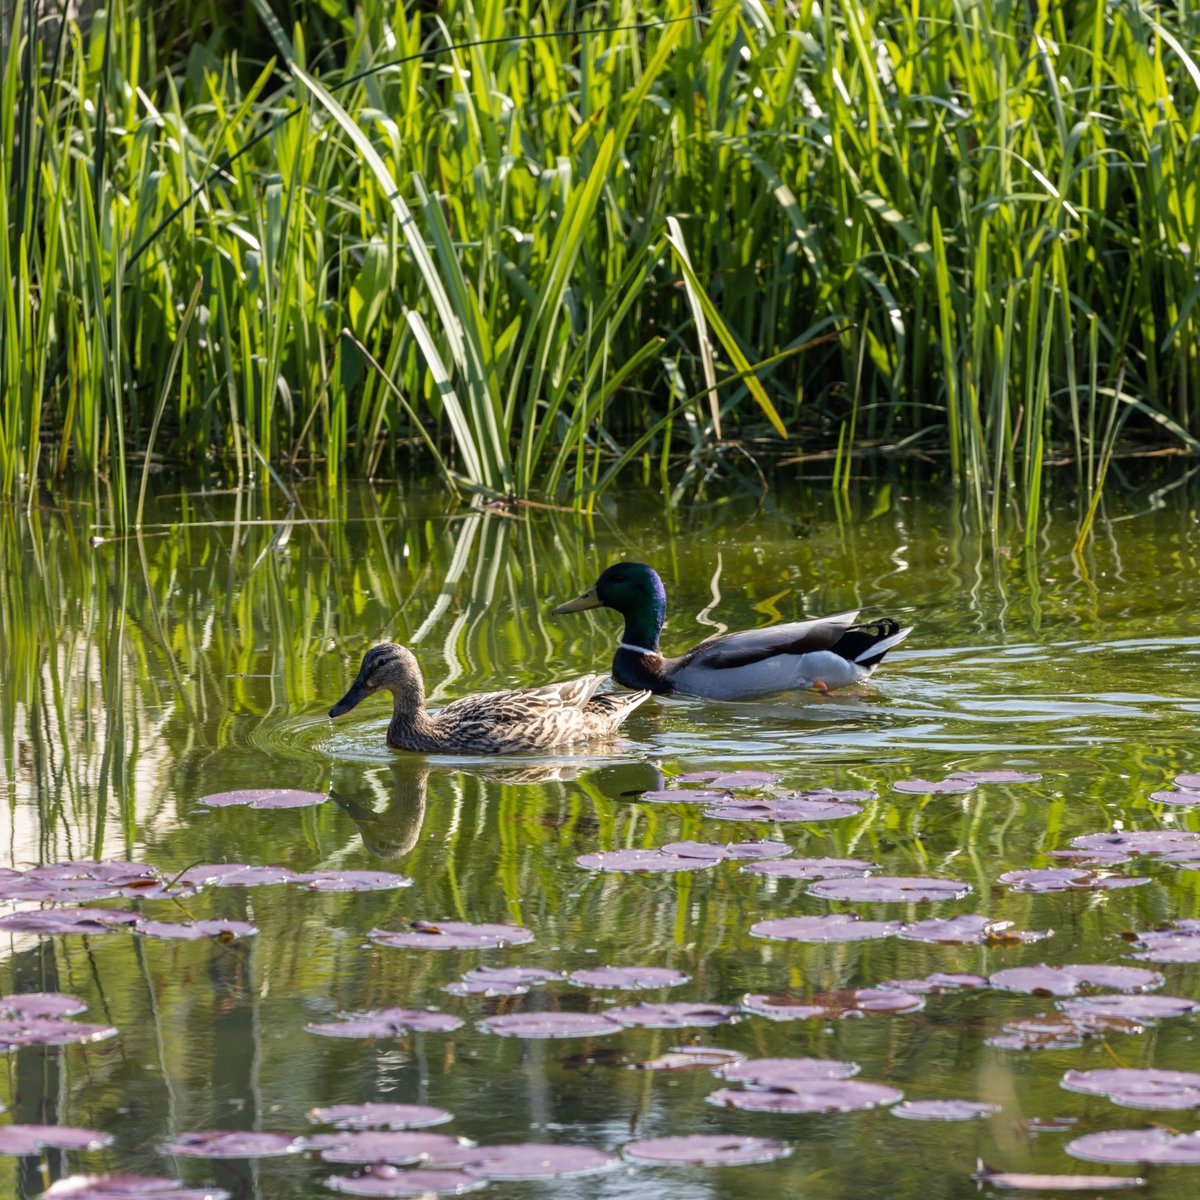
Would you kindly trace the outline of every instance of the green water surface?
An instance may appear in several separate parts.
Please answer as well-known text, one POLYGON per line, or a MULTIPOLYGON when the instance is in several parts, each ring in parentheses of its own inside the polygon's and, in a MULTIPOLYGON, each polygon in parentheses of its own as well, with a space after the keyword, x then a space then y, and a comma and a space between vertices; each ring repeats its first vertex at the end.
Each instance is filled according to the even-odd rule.
MULTIPOLYGON (((1200 873, 1143 860, 1116 870, 1152 880, 1124 890, 1022 896, 996 882, 1009 869, 1044 865, 1075 836, 1119 827, 1200 829, 1200 814, 1149 800, 1179 772, 1200 771, 1200 530, 1196 481, 1173 473, 1115 488, 1089 549, 1076 559, 1071 505, 1027 550, 1021 530, 981 534, 932 488, 900 477, 857 484, 846 498, 798 486, 666 514, 657 494, 619 496, 590 522, 557 511, 449 511, 432 481, 358 487, 335 499, 301 488, 294 507, 276 491, 159 491, 142 536, 112 540, 90 501, 48 497, 30 510, 0 506, 0 867, 91 857, 129 858, 174 872, 198 861, 399 871, 415 880, 410 889, 342 895, 284 887, 208 889, 185 901, 105 901, 171 920, 217 916, 251 920, 261 932, 245 942, 167 943, 125 934, 0 939, 0 991, 70 991, 120 1036, 93 1046, 12 1051, 0 1071, 1 1122, 66 1123, 114 1133, 108 1150, 0 1161, 0 1196, 36 1196, 57 1175, 104 1169, 166 1175, 270 1200, 321 1195, 331 1168, 304 1154, 254 1162, 169 1159, 155 1148, 171 1134, 204 1129, 307 1131, 313 1106, 379 1100, 435 1104, 455 1114, 440 1130, 487 1142, 574 1142, 616 1151, 633 1138, 704 1132, 781 1137, 795 1149, 778 1163, 732 1168, 634 1166, 543 1184, 493 1183, 485 1193, 505 1197, 886 1197, 921 1200, 973 1196, 976 1159, 1006 1170, 1131 1174, 1069 1158, 1063 1145, 1081 1133, 1158 1123, 1191 1131, 1195 1112, 1134 1110, 1059 1087, 1064 1070, 1126 1065, 1200 1070, 1195 1016, 1058 1050, 1007 1051, 986 1044, 1009 1016, 1054 1011, 1052 999, 986 990, 933 997, 914 1015, 776 1022, 755 1015, 714 1029, 628 1030, 607 1038, 521 1041, 480 1032, 483 1016, 536 1009, 593 1011, 641 999, 738 1003, 745 992, 806 994, 946 971, 990 972, 1025 963, 1129 962, 1121 933, 1200 914, 1200 873), (415 650, 434 701, 606 669, 621 628, 615 613, 547 616, 618 556, 654 563, 671 593, 667 651, 715 633, 861 606, 917 625, 862 696, 800 694, 740 705, 657 698, 636 710, 616 743, 503 763, 396 755, 383 746, 388 703, 376 696, 335 725, 326 718, 371 642, 397 639, 415 650), (691 1041, 762 1055, 844 1058, 913 1099, 970 1098, 998 1105, 996 1116, 966 1123, 902 1121, 882 1110, 815 1117, 721 1111, 704 1100, 720 1083, 710 1072, 651 1073, 627 1066, 691 1041), (575 866, 575 856, 604 849, 760 837, 785 839, 800 854, 866 857, 886 873, 949 876, 972 885, 963 901, 867 906, 810 897, 804 883, 742 874, 736 862, 675 876, 597 874, 575 866), (684 770, 773 769, 792 787, 872 788, 879 796, 849 820, 768 826, 707 820, 698 806, 640 804, 637 794, 684 770), (840 911, 907 920, 972 911, 1056 934, 1034 945, 979 947, 882 940, 828 946, 751 938, 756 919, 840 911), (512 999, 455 998, 441 988, 479 963, 574 969, 608 963, 677 967, 691 981, 663 993, 594 992, 558 983, 512 999), (437 952, 376 947, 366 933, 417 919, 520 923, 536 940, 518 949, 437 952), (338 1012, 387 1006, 434 1007, 464 1018, 462 1029, 385 1041, 330 1040, 303 1031, 338 1012), (264 785, 329 791, 331 800, 311 810, 206 810, 197 800, 213 792, 264 785), (1039 783, 985 785, 960 796, 894 792, 898 780, 999 766, 1041 773, 1039 783), (1067 1133, 1032 1133, 1031 1118, 1075 1118, 1067 1133)), ((1147 1193, 1168 1200, 1197 1194, 1200 1167, 1153 1168, 1147 1193)), ((1200 998, 1200 965, 1165 965, 1162 994, 1200 998)))

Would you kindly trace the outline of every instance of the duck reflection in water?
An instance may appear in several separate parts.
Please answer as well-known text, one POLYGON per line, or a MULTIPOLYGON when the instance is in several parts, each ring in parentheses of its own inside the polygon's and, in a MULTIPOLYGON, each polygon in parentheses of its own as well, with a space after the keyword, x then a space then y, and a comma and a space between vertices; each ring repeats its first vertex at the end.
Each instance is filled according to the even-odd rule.
POLYGON ((425 816, 429 777, 436 773, 469 775, 501 785, 514 786, 572 782, 587 772, 586 780, 591 789, 613 799, 632 801, 643 791, 664 787, 663 775, 652 763, 626 762, 588 769, 594 761, 581 756, 579 762, 529 763, 509 762, 472 766, 469 770, 417 760, 399 760, 388 764, 391 777, 391 799, 381 812, 356 798, 333 789, 330 797, 355 825, 367 852, 380 859, 399 860, 417 846, 425 816))

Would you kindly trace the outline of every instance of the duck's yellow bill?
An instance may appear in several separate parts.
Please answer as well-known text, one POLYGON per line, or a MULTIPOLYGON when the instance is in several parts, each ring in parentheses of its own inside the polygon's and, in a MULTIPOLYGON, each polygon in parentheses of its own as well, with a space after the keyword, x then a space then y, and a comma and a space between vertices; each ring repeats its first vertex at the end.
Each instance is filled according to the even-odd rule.
POLYGON ((552 615, 558 615, 582 611, 604 606, 597 596, 594 586, 577 598, 560 605, 552 609, 552 615))

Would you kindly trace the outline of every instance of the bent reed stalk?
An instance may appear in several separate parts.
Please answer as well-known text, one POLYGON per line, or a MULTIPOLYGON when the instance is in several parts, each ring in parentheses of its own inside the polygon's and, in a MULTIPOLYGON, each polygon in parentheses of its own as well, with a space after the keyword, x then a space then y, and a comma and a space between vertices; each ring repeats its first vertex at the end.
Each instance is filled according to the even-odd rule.
POLYGON ((276 467, 321 461, 329 481, 386 470, 401 446, 424 445, 451 487, 551 497, 586 508, 629 467, 671 466, 674 442, 698 454, 719 437, 840 445, 835 485, 845 487, 855 443, 941 445, 969 503, 995 524, 1012 493, 1036 527, 1044 465, 1053 448, 1072 456, 1092 516, 1115 430, 1200 448, 1197 252, 1200 248, 1200 15, 1183 7, 1088 0, 1051 7, 930 0, 809 5, 738 3, 699 13, 689 4, 595 6, 563 0, 448 0, 437 7, 376 1, 318 12, 263 0, 238 24, 202 7, 170 6, 153 20, 144 0, 116 0, 85 27, 70 19, 48 28, 43 0, 15 0, 0 85, 0 491, 10 495, 71 469, 113 482, 119 523, 151 450, 184 461, 216 460, 246 478, 262 459, 276 467))

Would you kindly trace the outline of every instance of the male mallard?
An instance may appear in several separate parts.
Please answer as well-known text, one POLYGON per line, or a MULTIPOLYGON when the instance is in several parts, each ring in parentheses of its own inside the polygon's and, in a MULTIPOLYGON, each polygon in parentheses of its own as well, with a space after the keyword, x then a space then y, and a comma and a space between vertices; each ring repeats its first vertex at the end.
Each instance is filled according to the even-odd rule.
POLYGON ((386 737, 390 748, 427 753, 495 754, 544 749, 615 734, 625 717, 648 697, 650 692, 622 693, 598 693, 605 677, 593 674, 568 682, 514 691, 497 692, 461 698, 435 713, 426 711, 423 679, 417 662, 410 650, 395 644, 382 644, 367 650, 354 683, 328 713, 331 718, 345 714, 372 692, 385 688, 393 694, 393 713, 386 737))
POLYGON ((552 610, 555 615, 609 606, 625 617, 625 630, 613 661, 613 677, 624 686, 662 694, 679 693, 729 700, 750 698, 785 690, 808 688, 824 691, 866 681, 887 652, 912 632, 890 617, 856 625, 857 611, 712 637, 676 658, 664 658, 658 647, 668 599, 661 579, 649 565, 623 561, 607 568, 585 594, 552 610))

